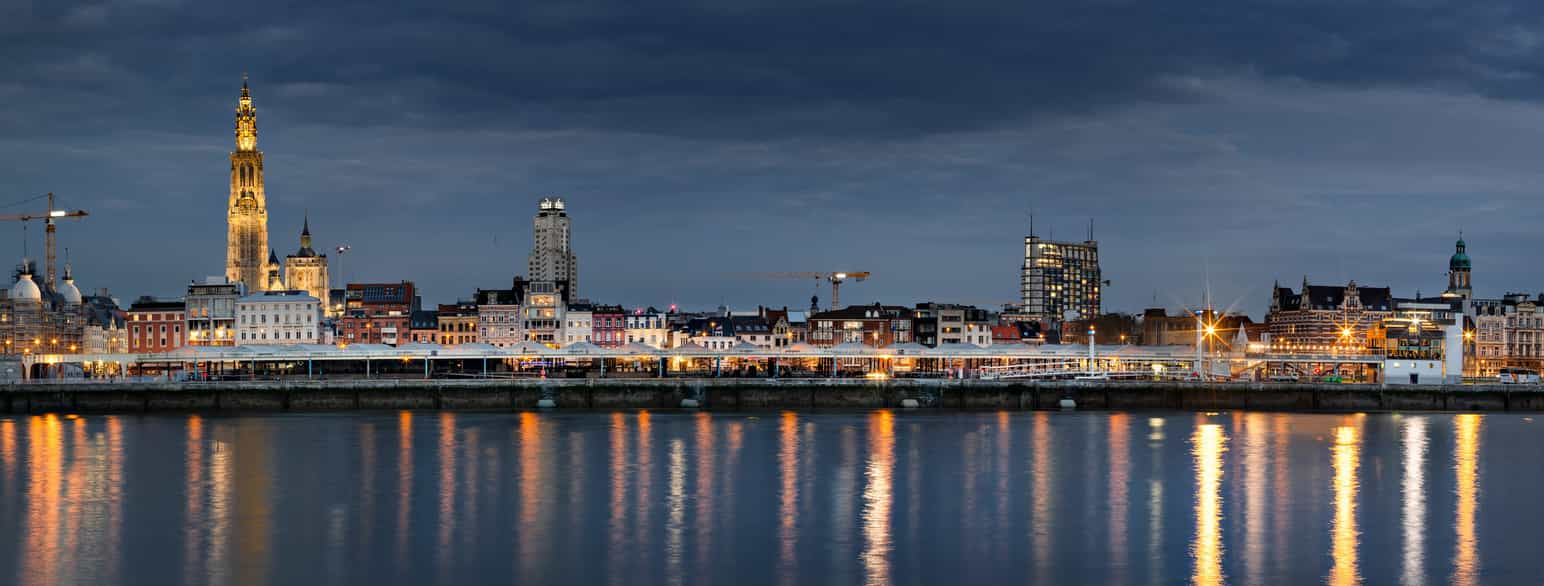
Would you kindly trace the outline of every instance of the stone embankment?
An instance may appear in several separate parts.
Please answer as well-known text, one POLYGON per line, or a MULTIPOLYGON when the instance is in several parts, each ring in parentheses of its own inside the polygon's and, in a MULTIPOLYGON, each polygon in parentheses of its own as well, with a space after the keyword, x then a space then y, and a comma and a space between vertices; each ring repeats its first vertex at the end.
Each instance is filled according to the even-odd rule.
POLYGON ((800 380, 696 379, 634 380, 594 379, 590 380, 506 381, 393 380, 267 381, 204 383, 74 383, 0 386, 0 414, 63 413, 256 412, 425 409, 470 410, 523 410, 551 404, 557 409, 678 409, 684 404, 715 411, 798 409, 875 409, 917 405, 919 409, 990 410, 1058 409, 1064 399, 1071 399, 1079 409, 1112 410, 1231 410, 1328 412, 1413 411, 1544 411, 1544 387, 1507 385, 1399 386, 1318 384, 1086 382, 1026 383, 967 381, 911 380, 878 381, 829 379, 800 380))

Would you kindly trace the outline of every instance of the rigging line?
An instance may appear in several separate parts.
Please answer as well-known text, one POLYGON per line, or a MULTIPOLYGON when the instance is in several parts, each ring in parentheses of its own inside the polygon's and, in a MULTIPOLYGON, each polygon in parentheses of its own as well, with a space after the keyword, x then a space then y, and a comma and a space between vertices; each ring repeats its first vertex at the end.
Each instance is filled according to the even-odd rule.
POLYGON ((0 204, 0 208, 8 208, 46 198, 47 194, 46 193, 41 195, 36 196, 26 199, 6 204, 0 204))

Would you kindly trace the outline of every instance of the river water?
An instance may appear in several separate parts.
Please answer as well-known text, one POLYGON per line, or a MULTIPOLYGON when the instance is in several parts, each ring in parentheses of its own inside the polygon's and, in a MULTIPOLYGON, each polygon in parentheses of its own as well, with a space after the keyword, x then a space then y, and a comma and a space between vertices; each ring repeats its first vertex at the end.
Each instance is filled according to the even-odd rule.
POLYGON ((395 413, 244 416, 41 416, 0 418, 0 583, 257 584, 733 584, 1353 584, 1544 584, 1544 421, 1513 414, 1340 415, 1241 413, 880 413, 395 413))

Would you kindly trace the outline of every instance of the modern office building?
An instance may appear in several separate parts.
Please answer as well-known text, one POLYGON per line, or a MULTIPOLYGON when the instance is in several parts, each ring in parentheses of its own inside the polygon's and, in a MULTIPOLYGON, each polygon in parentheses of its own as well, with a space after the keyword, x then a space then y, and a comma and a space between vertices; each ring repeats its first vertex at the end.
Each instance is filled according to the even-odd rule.
POLYGON ((1098 243, 1093 239, 1091 227, 1088 240, 1081 242, 1056 241, 1037 237, 1031 225, 1031 233, 1025 237, 1025 252, 1021 275, 1021 310, 1039 321, 1059 321, 1063 319, 1088 319, 1101 314, 1101 287, 1104 281, 1099 263, 1098 243))

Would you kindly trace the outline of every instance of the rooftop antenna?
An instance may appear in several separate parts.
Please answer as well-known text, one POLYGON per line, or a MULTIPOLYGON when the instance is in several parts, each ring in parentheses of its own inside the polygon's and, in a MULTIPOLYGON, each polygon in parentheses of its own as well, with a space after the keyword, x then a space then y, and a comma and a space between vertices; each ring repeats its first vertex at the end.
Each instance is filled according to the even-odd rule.
POLYGON ((1088 230, 1088 241, 1093 243, 1094 239, 1094 220, 1092 217, 1089 219, 1088 230))
POLYGON ((1029 235, 1031 238, 1035 237, 1034 224, 1034 214, 1032 210, 1029 214, 1029 235))

